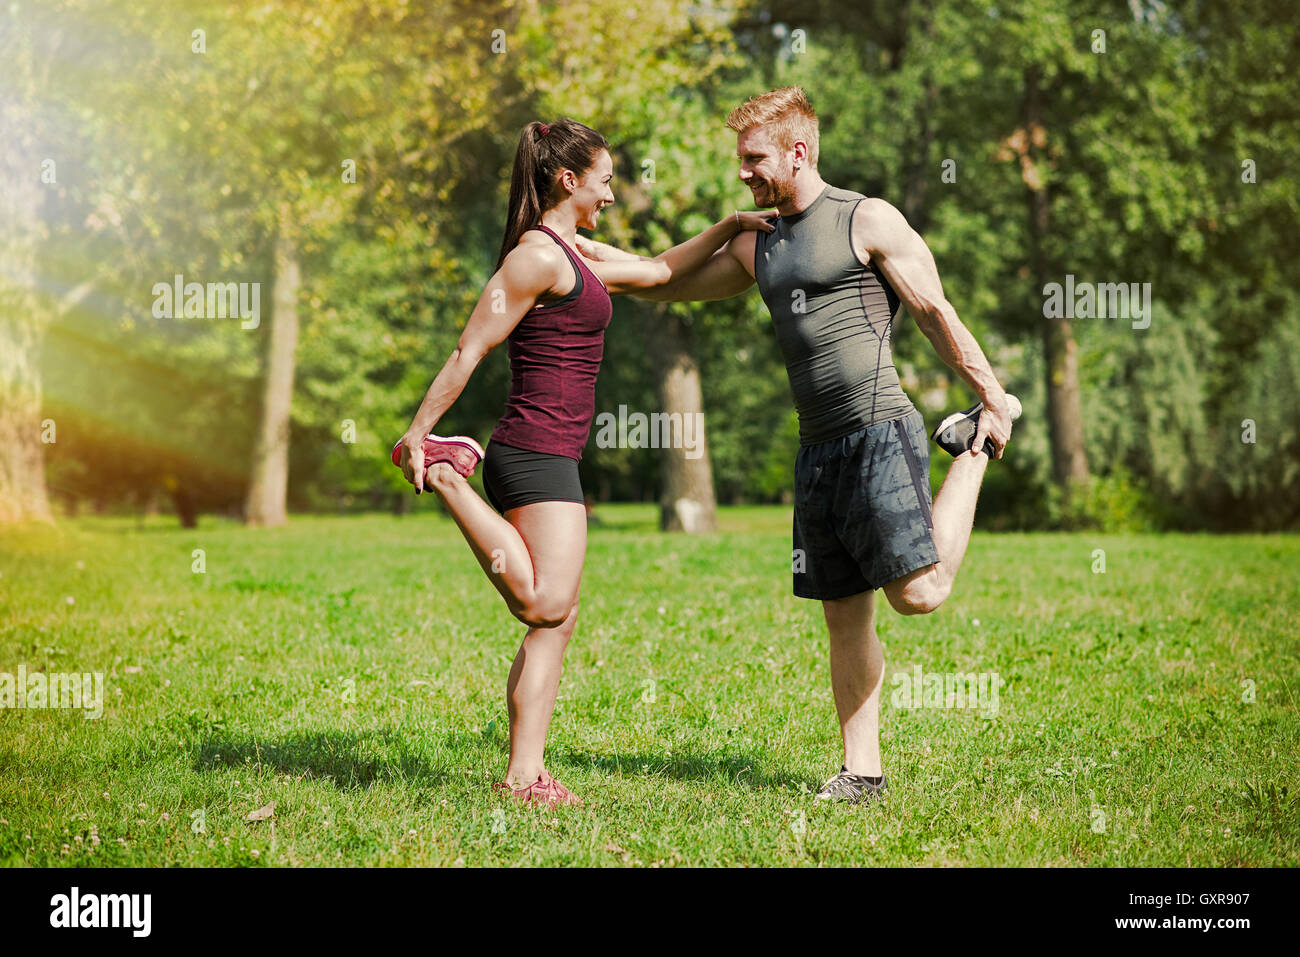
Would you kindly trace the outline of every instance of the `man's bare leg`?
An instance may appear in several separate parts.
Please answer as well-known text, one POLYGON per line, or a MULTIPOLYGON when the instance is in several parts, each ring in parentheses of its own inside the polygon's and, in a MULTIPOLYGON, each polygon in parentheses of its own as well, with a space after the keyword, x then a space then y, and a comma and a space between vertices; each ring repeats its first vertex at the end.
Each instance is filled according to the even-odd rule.
POLYGON ((934 540, 940 562, 912 572, 884 585, 884 592, 892 607, 901 614, 907 615, 928 613, 935 610, 949 595, 970 541, 976 504, 984 475, 989 463, 989 457, 982 452, 977 454, 963 453, 956 457, 933 504, 932 513, 934 540))
POLYGON ((875 629, 873 592, 867 591, 842 599, 823 601, 823 609, 830 637, 830 657, 832 686, 844 747, 844 768, 856 775, 877 777, 882 775, 879 742, 879 705, 884 666, 882 649, 875 629))

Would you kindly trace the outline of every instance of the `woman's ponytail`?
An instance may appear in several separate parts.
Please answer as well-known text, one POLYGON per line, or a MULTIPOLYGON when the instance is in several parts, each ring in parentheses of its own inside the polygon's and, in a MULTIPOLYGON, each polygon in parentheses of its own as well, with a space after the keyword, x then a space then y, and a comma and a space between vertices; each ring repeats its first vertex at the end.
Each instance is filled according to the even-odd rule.
POLYGON ((609 150, 609 145, 603 136, 586 126, 570 119, 562 119, 552 124, 535 121, 528 123, 521 132, 512 172, 506 227, 496 266, 498 270, 524 232, 538 224, 543 213, 554 205, 558 197, 553 195, 560 172, 568 168, 580 177, 591 169, 601 150, 609 150))

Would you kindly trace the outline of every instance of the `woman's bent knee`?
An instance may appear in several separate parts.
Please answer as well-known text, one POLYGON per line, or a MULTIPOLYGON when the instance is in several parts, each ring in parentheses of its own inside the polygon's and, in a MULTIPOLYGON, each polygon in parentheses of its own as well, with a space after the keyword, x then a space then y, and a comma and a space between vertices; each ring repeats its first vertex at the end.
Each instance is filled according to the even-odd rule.
POLYGON ((426 467, 425 488, 444 494, 467 484, 466 480, 447 462, 438 462, 426 467))
POLYGON ((513 613, 518 619, 531 627, 548 629, 560 627, 576 615, 577 601, 566 603, 545 599, 540 599, 524 605, 513 613))

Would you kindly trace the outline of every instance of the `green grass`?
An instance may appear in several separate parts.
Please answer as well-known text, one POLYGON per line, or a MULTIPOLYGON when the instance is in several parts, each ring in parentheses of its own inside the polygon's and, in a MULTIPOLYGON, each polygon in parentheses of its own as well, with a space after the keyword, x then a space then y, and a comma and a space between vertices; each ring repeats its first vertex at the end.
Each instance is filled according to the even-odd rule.
POLYGON ((508 615, 450 521, 429 511, 414 517, 297 517, 286 530, 254 531, 209 518, 196 530, 101 517, 0 533, 0 672, 105 672, 104 716, 94 721, 68 710, 0 710, 0 861, 13 865, 1093 865, 1300 865, 1300 721, 1297 716, 1300 539, 1279 536, 975 535, 954 595, 935 615, 901 618, 880 601, 877 623, 887 655, 881 742, 894 796, 876 807, 815 807, 810 794, 838 766, 839 748, 820 605, 790 595, 788 509, 724 509, 715 537, 662 536, 650 507, 605 507, 590 539, 578 629, 570 646, 548 753, 548 767, 590 805, 546 813, 509 804, 489 790, 505 769, 505 675, 524 628, 508 615), (972 709, 895 707, 893 674, 920 665, 927 672, 996 672, 1004 681, 995 718, 972 709), (273 801, 273 819, 249 824, 246 814, 273 801), (206 574, 192 573, 193 549, 205 549, 206 574), (1093 573, 1096 548, 1105 549, 1106 573, 1093 573))

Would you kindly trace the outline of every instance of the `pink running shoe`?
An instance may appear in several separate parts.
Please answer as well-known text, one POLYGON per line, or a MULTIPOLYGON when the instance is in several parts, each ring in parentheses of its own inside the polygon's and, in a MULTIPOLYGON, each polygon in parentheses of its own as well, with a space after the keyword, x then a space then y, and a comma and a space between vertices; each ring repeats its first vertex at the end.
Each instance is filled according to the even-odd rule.
POLYGON ((537 781, 523 789, 514 789, 504 782, 494 784, 493 789, 497 791, 506 791, 515 799, 525 804, 529 803, 552 807, 560 805, 582 806, 584 801, 570 792, 554 778, 543 772, 537 781))
MULTIPOLYGON (((445 437, 430 433, 424 440, 423 447, 426 468, 439 462, 448 462, 461 475, 467 478, 471 476, 484 457, 484 450, 474 439, 462 435, 445 437)), ((400 441, 393 447, 392 460, 395 465, 400 465, 401 450, 402 442, 400 441)))

